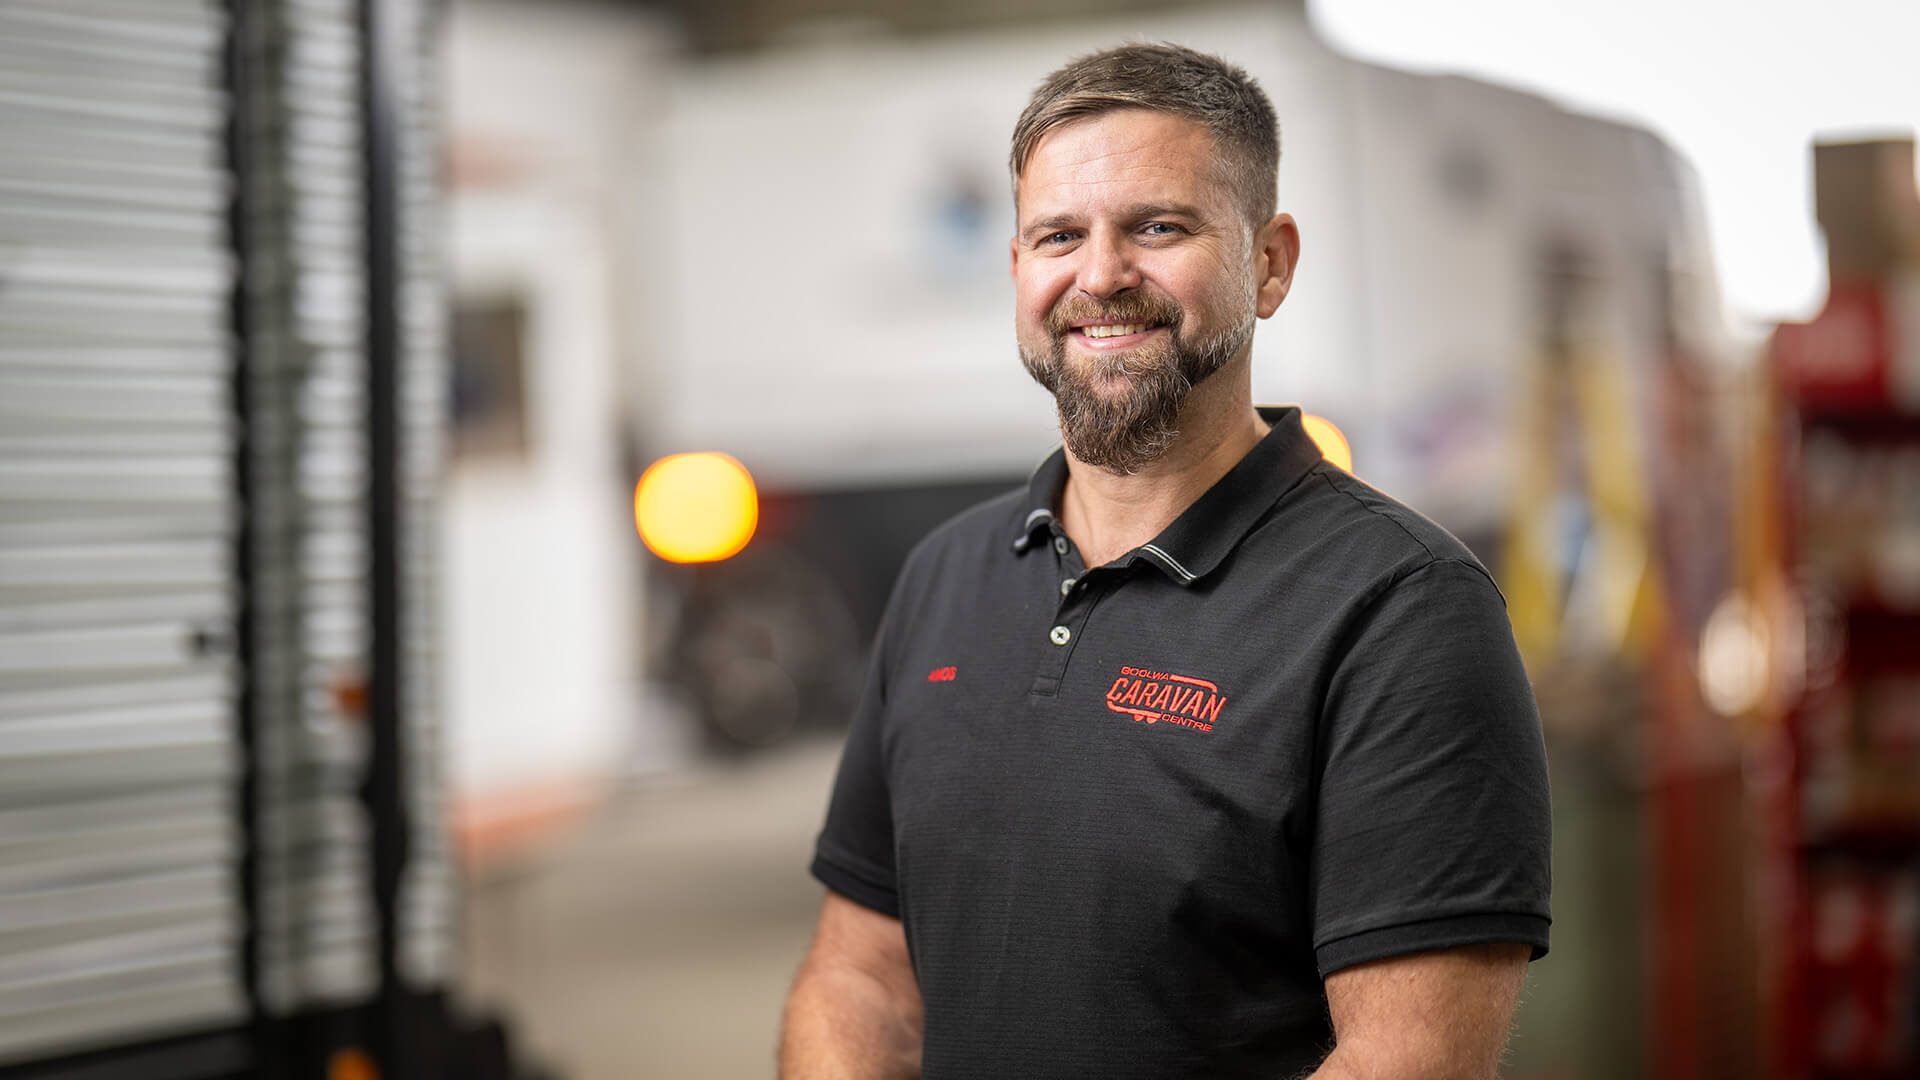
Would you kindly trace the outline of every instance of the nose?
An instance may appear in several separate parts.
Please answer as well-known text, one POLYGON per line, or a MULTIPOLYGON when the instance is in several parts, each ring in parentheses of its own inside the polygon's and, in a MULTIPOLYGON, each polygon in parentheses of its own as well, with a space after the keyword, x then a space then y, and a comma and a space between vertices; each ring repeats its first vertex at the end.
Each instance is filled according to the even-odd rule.
POLYGON ((1138 286, 1141 281, 1139 271, 1133 260, 1133 253, 1122 237, 1115 236, 1104 229, 1089 236, 1082 249, 1086 259, 1081 269, 1079 285, 1082 291, 1097 299, 1106 299, 1118 293, 1138 286))

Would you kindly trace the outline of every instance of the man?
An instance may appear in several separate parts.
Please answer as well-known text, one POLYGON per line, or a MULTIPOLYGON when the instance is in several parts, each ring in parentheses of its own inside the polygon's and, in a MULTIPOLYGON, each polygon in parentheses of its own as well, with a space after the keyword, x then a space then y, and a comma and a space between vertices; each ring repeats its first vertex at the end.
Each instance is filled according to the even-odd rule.
POLYGON ((1295 221, 1275 211, 1279 135, 1270 103, 1242 70, 1173 46, 1130 46, 1075 60, 1044 82, 1015 128, 1012 158, 1018 229, 1011 246, 1019 346, 1028 371, 1056 396, 1064 444, 1021 491, 978 507, 938 530, 911 555, 887 611, 812 868, 829 889, 814 944, 792 990, 780 1054, 785 1078, 847 1078, 1493 1077, 1528 959, 1547 950, 1549 829, 1544 759, 1537 717, 1496 588, 1472 556, 1441 529, 1322 460, 1293 409, 1255 409, 1249 380, 1252 329, 1287 296, 1300 245, 1295 221))

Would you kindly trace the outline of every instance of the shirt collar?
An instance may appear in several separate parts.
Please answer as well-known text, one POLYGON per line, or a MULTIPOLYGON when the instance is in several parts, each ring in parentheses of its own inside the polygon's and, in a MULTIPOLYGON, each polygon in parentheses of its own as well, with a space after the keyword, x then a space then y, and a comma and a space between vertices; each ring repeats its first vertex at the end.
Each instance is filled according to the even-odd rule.
MULTIPOLYGON (((1300 408, 1262 406, 1257 410, 1272 430, 1219 480, 1154 539, 1117 560, 1125 564, 1145 561, 1159 569, 1174 583, 1187 587, 1211 573, 1267 514, 1275 502, 1322 460, 1322 455, 1303 428, 1300 408)), ((1056 514, 1069 472, 1064 449, 1056 449, 1031 475, 1021 520, 1016 527, 1011 549, 1022 555, 1042 536, 1058 532, 1056 514)))

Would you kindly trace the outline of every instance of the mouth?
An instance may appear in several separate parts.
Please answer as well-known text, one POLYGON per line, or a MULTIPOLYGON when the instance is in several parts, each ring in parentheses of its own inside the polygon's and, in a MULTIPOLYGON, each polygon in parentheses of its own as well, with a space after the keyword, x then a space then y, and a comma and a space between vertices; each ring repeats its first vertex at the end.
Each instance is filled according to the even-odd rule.
POLYGON ((1073 325, 1068 334, 1085 347, 1096 349, 1124 348, 1138 343, 1154 332, 1164 329, 1164 324, 1144 322, 1119 323, 1109 322, 1090 322, 1073 325))

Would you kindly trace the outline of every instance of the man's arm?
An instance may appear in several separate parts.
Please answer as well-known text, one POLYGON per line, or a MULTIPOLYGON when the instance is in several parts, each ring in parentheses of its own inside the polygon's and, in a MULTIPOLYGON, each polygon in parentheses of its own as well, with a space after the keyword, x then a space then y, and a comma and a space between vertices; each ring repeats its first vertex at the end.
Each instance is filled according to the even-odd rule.
POLYGON ((1529 946, 1497 944, 1461 947, 1414 954, 1357 965, 1327 976, 1325 985, 1337 1047, 1308 1080, 1494 1080, 1531 954, 1529 946))
POLYGON ((813 944, 799 972, 787 1002, 779 1059, 781 1080, 910 1080, 921 1075, 922 1001, 910 963, 901 921, 828 891, 813 944))

